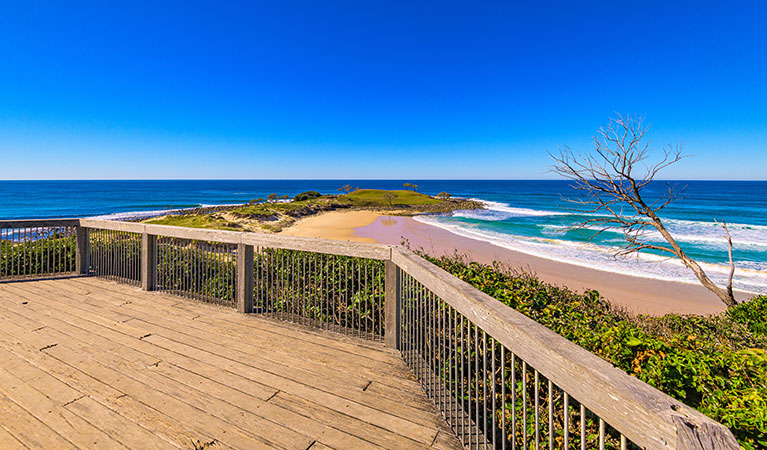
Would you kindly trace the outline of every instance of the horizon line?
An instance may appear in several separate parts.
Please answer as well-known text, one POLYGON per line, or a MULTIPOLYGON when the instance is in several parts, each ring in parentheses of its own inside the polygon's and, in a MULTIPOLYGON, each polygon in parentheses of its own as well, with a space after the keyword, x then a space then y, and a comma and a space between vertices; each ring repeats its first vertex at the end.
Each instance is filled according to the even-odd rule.
MULTIPOLYGON (((74 178, 70 179, 0 179, 0 182, 75 182, 102 181, 573 181, 567 178, 103 178, 81 179, 74 178)), ((742 179, 724 178, 720 179, 688 178, 679 178, 675 179, 658 179, 653 181, 663 182, 676 181, 702 181, 719 182, 723 181, 732 182, 767 182, 767 178, 763 179, 742 179)))

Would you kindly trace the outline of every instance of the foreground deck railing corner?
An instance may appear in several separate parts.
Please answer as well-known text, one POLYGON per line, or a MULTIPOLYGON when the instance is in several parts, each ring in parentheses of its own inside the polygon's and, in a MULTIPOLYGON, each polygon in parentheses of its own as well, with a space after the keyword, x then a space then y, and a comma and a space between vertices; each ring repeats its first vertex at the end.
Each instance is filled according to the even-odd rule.
POLYGON ((719 423, 669 397, 416 255, 402 247, 87 219, 56 219, 23 221, 0 221, 0 280, 62 275, 90 275, 233 308, 242 313, 254 313, 381 342, 399 352, 463 444, 475 448, 592 448, 739 449, 731 432, 719 423))

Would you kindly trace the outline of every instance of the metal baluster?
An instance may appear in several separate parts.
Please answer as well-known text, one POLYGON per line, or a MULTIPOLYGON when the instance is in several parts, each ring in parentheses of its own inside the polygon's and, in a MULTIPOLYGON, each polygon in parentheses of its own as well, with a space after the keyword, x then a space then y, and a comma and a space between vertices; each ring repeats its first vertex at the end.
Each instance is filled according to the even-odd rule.
POLYGON ((527 363, 522 359, 522 427, 523 449, 526 450, 527 448, 527 397, 526 388, 527 382, 526 378, 527 374, 527 363))
POLYGON ((539 410, 540 412, 539 403, 539 373, 536 368, 534 371, 534 389, 535 417, 535 446, 536 450, 539 450, 540 446, 540 429, 539 410))
POLYGON ((586 412, 585 407, 581 402, 580 407, 580 422, 581 444, 581 450, 586 450, 586 412))
POLYGON ((600 416, 599 421, 599 449, 601 450, 605 450, 605 423, 604 421, 600 416))
POLYGON ((476 440, 475 445, 475 450, 479 449, 480 434, 479 425, 479 371, 479 328, 475 325, 473 326, 474 332, 474 404, 474 416, 473 420, 474 424, 474 430, 473 436, 476 440))
POLYGON ((554 429, 553 420, 553 390, 552 381, 548 379, 548 414, 549 412, 548 421, 548 434, 549 450, 553 450, 553 434, 554 436, 553 427, 554 429))
POLYGON ((500 348, 501 352, 501 358, 500 362, 501 368, 501 416, 500 420, 501 426, 502 450, 506 450, 507 440, 508 440, 506 432, 506 371, 505 373, 506 364, 505 358, 506 348, 502 344, 500 348))
POLYGON ((564 413, 563 417, 564 439, 564 448, 567 449, 569 448, 569 394, 563 391, 564 413))
POLYGON ((491 408, 492 418, 491 422, 492 438, 492 448, 495 449, 497 448, 497 434, 496 413, 497 412, 496 405, 496 363, 496 343, 494 339, 492 341, 491 361, 492 361, 491 369, 492 385, 492 404, 491 408))
POLYGON ((484 330, 482 332, 482 359, 483 363, 482 374, 483 400, 482 423, 483 432, 482 435, 484 437, 485 447, 486 449, 488 443, 487 436, 488 432, 487 427, 488 420, 487 415, 487 344, 487 336, 484 330))

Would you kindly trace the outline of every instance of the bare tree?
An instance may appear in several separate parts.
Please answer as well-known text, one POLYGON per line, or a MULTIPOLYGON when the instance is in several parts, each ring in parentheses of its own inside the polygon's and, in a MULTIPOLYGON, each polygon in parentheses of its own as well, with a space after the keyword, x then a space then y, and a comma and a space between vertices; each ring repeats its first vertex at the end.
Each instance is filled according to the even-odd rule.
POLYGON ((347 184, 343 186, 339 188, 338 187, 338 191, 341 191, 347 194, 354 191, 359 189, 359 187, 353 187, 349 184, 347 184))
POLYGON ((580 198, 568 200, 579 205, 579 212, 595 215, 579 224, 575 228, 596 228, 593 238, 608 230, 621 232, 627 242, 614 256, 627 256, 645 250, 652 250, 678 259, 693 272, 701 284, 715 294, 729 307, 736 305, 732 288, 734 265, 732 258, 732 241, 725 221, 721 224, 727 236, 730 259, 730 274, 727 285, 724 289, 713 282, 697 262, 686 254, 664 224, 658 213, 675 200, 679 199, 684 190, 668 184, 664 194, 658 199, 650 202, 645 199, 644 191, 663 169, 685 158, 681 146, 667 146, 663 148, 663 156, 656 162, 650 162, 652 150, 646 135, 650 128, 641 117, 623 117, 617 114, 593 139, 593 151, 585 153, 575 153, 568 147, 561 148, 558 155, 550 155, 556 162, 552 172, 574 181, 573 187, 581 193, 580 198), (648 233, 655 230, 665 239, 666 244, 657 244, 648 239, 648 233))
POLYGON ((389 207, 393 207, 393 202, 397 197, 394 193, 390 192, 387 192, 383 193, 382 198, 389 203, 389 207))

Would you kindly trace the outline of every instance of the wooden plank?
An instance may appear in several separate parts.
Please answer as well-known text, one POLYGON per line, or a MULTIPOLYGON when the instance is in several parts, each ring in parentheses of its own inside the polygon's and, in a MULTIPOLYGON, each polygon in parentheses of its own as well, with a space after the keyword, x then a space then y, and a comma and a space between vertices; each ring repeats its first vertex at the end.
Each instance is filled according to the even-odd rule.
MULTIPOLYGON (((120 415, 91 398, 86 396, 66 406, 66 409, 96 425, 112 438, 124 444, 128 449, 155 449, 182 448, 166 440, 120 415)), ((96 445, 91 448, 101 448, 96 445)))
POLYGON ((97 392, 105 397, 112 398, 122 395, 123 393, 84 375, 79 371, 59 361, 40 351, 40 346, 30 342, 29 337, 36 334, 22 330, 8 334, 8 325, 0 322, 0 348, 5 350, 41 369, 80 392, 88 392, 90 396, 97 392))
POLYGON ((312 328, 298 324, 294 324, 271 318, 255 315, 239 316, 231 310, 217 306, 194 301, 164 293, 154 293, 150 296, 139 295, 133 288, 113 282, 90 277, 61 280, 55 280, 55 284, 45 284, 50 281, 35 282, 35 284, 50 286, 55 289, 60 289, 64 286, 72 287, 72 292, 85 296, 90 296, 98 293, 107 294, 99 298, 117 305, 130 301, 157 308, 158 313, 162 311, 176 314, 180 311, 186 311, 198 320, 213 325, 218 323, 222 329, 232 326, 257 332, 263 331, 282 336, 289 328, 290 332, 284 338, 296 342, 296 346, 308 343, 315 343, 334 348, 343 348, 346 352, 372 359, 391 362, 401 362, 400 353, 393 350, 382 350, 381 344, 376 342, 361 340, 355 337, 341 335, 330 331, 312 328))
MULTIPOLYGON (((380 398, 423 411, 433 411, 433 405, 424 397, 421 386, 411 379, 409 373, 402 362, 398 361, 397 366, 379 364, 364 371, 357 362, 352 362, 344 373, 358 380, 358 389, 366 391, 366 396, 371 397, 366 403, 380 403, 374 397, 380 398), (364 372, 372 376, 368 378, 361 377, 356 372, 364 372), (393 375, 401 373, 402 377, 393 375)), ((285 345, 281 340, 272 339, 265 341, 250 335, 232 335, 230 339, 221 339, 225 335, 230 335, 230 326, 221 329, 217 328, 212 336, 209 330, 204 330, 203 338, 230 347, 232 343, 240 343, 249 342, 248 346, 240 346, 239 350, 253 355, 250 362, 262 361, 264 357, 268 361, 260 365, 273 367, 277 364, 286 363, 285 357, 292 356, 292 361, 287 365, 288 370, 293 367, 304 367, 308 375, 317 373, 316 366, 306 363, 310 360, 316 362, 318 352, 306 346, 285 345)), ((158 315, 156 311, 134 313, 131 317, 137 317, 152 321, 160 326, 167 327, 169 323, 176 323, 180 325, 170 329, 187 333, 198 325, 195 320, 180 320, 172 314, 158 315)), ((342 365, 343 358, 339 358, 340 354, 337 349, 335 353, 327 351, 327 359, 322 364, 335 370, 342 365)), ((60 288, 56 302, 66 301, 67 297, 60 288)), ((136 302, 121 308, 125 312, 136 307, 136 302)), ((70 306, 75 309, 79 308, 83 303, 73 301, 70 306)), ((147 333, 152 330, 142 326, 137 327, 147 333)), ((127 324, 118 324, 116 329, 127 324)), ((107 310, 99 314, 112 312, 107 310)), ((236 319, 242 316, 232 315, 236 319)), ((144 332, 134 335, 139 337, 144 332)), ((284 330, 281 337, 284 341, 284 330)), ((129 352, 133 349, 125 349, 129 352)), ((104 324, 109 327, 110 323, 104 324)))
POLYGON ((726 427, 631 376, 602 359, 466 283, 456 278, 406 249, 396 248, 392 255, 393 262, 479 327, 615 428, 636 444, 648 448, 676 448, 679 431, 674 419, 681 417, 695 426, 694 430, 720 429, 722 448, 737 449, 738 445, 731 433, 726 427))
MULTIPOLYGON (((0 328, 0 345, 9 351, 44 369, 53 375, 82 392, 87 392, 89 397, 95 400, 123 418, 124 424, 123 429, 130 435, 135 434, 140 437, 140 431, 133 430, 133 425, 130 421, 149 429, 157 435, 154 439, 161 448, 165 443, 163 439, 169 443, 174 443, 174 447, 186 448, 191 441, 195 439, 207 442, 211 439, 210 435, 190 432, 188 428, 173 419, 145 406, 129 397, 124 393, 88 375, 80 369, 89 365, 89 361, 84 358, 80 358, 70 361, 61 361, 37 349, 34 345, 30 346, 26 341, 17 341, 12 337, 11 347, 6 346, 8 337, 0 328)), ((34 333, 19 333, 14 336, 30 338, 34 333)))
MULTIPOLYGON (((153 335, 146 339, 156 345, 177 353, 187 355, 199 360, 203 360, 227 370, 258 381, 266 385, 307 399, 339 411, 344 411, 359 418, 405 436, 409 436, 418 441, 431 443, 436 433, 433 429, 400 417, 394 412, 389 410, 383 411, 373 406, 351 400, 341 396, 337 393, 328 392, 266 371, 246 365, 238 361, 222 357, 204 350, 171 340, 161 336, 153 335)), ((348 397, 356 397, 356 392, 350 391, 342 394, 348 397)), ((314 384, 321 384, 324 380, 302 380, 314 384)))
MULTIPOLYGON (((278 423, 255 414, 248 409, 243 409, 222 400, 214 395, 153 371, 152 366, 146 367, 138 366, 116 354, 108 352, 100 352, 92 359, 105 368, 97 372, 119 381, 127 384, 131 382, 140 383, 152 395, 160 396, 167 400, 172 398, 184 405, 189 412, 197 410, 203 413, 201 423, 205 423, 204 416, 208 417, 211 425, 215 425, 214 417, 220 419, 219 425, 224 423, 237 428, 244 433, 262 439, 266 442, 286 449, 303 450, 311 443, 311 439, 278 423), (126 377, 131 380, 126 382, 126 377)), ((258 409, 264 402, 250 396, 249 408, 258 409)), ((134 397, 146 403, 146 396, 138 398, 134 392, 134 397)), ((90 356, 77 351, 84 356, 90 356)), ((125 392, 131 394, 130 390, 125 392)))
POLYGON ((410 449, 427 448, 428 445, 414 440, 365 421, 360 420, 356 417, 328 408, 321 404, 315 403, 294 395, 284 392, 279 392, 270 402, 303 415, 364 439, 384 448, 406 448, 410 449))
POLYGON ((0 426, 26 445, 31 448, 50 449, 76 449, 77 447, 50 428, 45 423, 41 422, 32 415, 4 395, 0 395, 0 426))
MULTIPOLYGON (((97 428, 65 408, 61 404, 45 395, 50 391, 44 393, 26 383, 10 372, 16 369, 3 366, 0 370, 0 393, 22 407, 39 421, 54 429, 60 435, 79 447, 85 448, 126 449, 123 445, 113 439, 97 428)), ((69 403, 76 402, 81 396, 69 403)))
MULTIPOLYGON (((222 345, 228 345, 232 343, 249 342, 248 346, 240 349, 259 357, 269 357, 273 354, 277 359, 269 359, 279 365, 286 355, 307 361, 318 362, 330 368, 341 369, 359 379, 359 384, 364 385, 373 380, 392 387, 391 393, 395 394, 403 391, 422 393, 420 385, 410 382, 409 372, 398 358, 396 364, 375 362, 366 358, 345 357, 339 359, 339 349, 320 346, 308 341, 303 341, 300 346, 287 341, 284 327, 279 334, 254 333, 252 329, 240 330, 232 325, 242 316, 228 314, 229 322, 213 328, 200 322, 199 318, 195 319, 182 317, 178 308, 172 308, 161 311, 168 314, 159 314, 154 305, 147 307, 138 302, 127 304, 120 303, 121 317, 142 319, 164 327, 174 324, 179 324, 170 328, 181 332, 202 331, 207 337, 212 332, 222 345), (221 339, 225 336, 232 339, 221 339)), ((60 287, 57 302, 67 302, 69 295, 63 292, 66 288, 60 287)), ((71 304, 75 308, 82 305, 82 301, 71 304)), ((139 324, 136 328, 149 331, 146 327, 139 324)), ((96 299, 105 298, 94 294, 96 299)), ((377 392, 383 392, 380 387, 377 392)))
MULTIPOLYGON (((344 440, 340 440, 339 442, 344 442, 344 440)), ((345 440, 347 440, 347 442, 349 438, 347 437, 346 438, 345 440)), ((328 434, 327 432, 324 434, 328 434)), ((283 415, 285 414, 284 412, 283 415)))
MULTIPOLYGON (((197 441, 208 442, 215 439, 216 430, 207 430, 191 427, 172 414, 167 414, 134 398, 127 393, 123 393, 116 397, 106 397, 97 389, 88 390, 89 396, 114 412, 159 436, 158 443, 164 445, 163 439, 179 448, 188 448, 190 442, 197 441)), ((57 361, 75 368, 92 379, 98 379, 92 375, 98 371, 99 365, 91 358, 79 353, 66 349, 66 353, 59 352, 55 357, 57 361)), ((152 395, 152 390, 144 386, 147 394, 152 395)), ((109 380, 98 380, 102 384, 107 384, 109 380)), ((115 389, 120 390, 118 385, 115 389)))
MULTIPOLYGON (((151 336, 144 339, 153 343, 159 336, 213 353, 219 356, 267 371, 273 374, 338 394, 356 401, 394 412, 404 418, 423 424, 430 424, 422 419, 423 414, 421 409, 414 410, 398 402, 372 395, 363 391, 370 381, 330 367, 310 363, 298 357, 285 360, 278 357, 269 357, 265 350, 256 350, 246 344, 235 350, 227 346, 230 342, 212 332, 201 332, 196 335, 185 333, 172 328, 166 323, 162 326, 143 322, 139 326, 152 332, 151 336)), ((335 358, 341 358, 340 354, 335 358)))
POLYGON ((0 424, 0 448, 7 450, 24 450, 28 448, 23 444, 4 428, 2 428, 2 424, 0 424))
MULTIPOLYGON (((300 415, 291 410, 272 403, 271 398, 266 401, 254 397, 246 393, 218 382, 178 368, 166 363, 162 362, 155 367, 149 367, 150 370, 157 372, 158 376, 164 376, 168 379, 182 383, 194 389, 198 390, 239 408, 247 414, 254 413, 280 425, 276 428, 286 427, 297 432, 315 439, 321 438, 330 445, 339 448, 373 448, 371 444, 350 434, 338 430, 321 421, 313 420, 300 415)), ((255 423, 248 422, 249 426, 256 427, 255 423)))
POLYGON ((262 338, 262 333, 269 333, 278 338, 289 341, 297 346, 318 345, 376 361, 398 364, 402 362, 398 351, 384 349, 380 343, 363 340, 329 331, 312 328, 258 315, 239 316, 231 310, 212 305, 196 302, 162 293, 155 293, 151 296, 138 295, 132 288, 112 282, 93 278, 75 278, 77 279, 56 280, 56 289, 71 287, 70 291, 84 296, 83 300, 88 302, 87 297, 99 296, 99 302, 103 301, 116 305, 130 302, 143 305, 150 308, 155 308, 158 314, 164 312, 174 316, 186 311, 199 322, 222 329, 233 328, 251 334, 255 337, 262 338))
MULTIPOLYGON (((57 379, 48 373, 7 351, 0 348, 0 367, 9 372, 27 384, 46 394, 50 399, 60 405, 69 403, 81 397, 85 394, 80 392, 57 379)), ((2 383, 0 383, 0 389, 2 389, 2 383)))
POLYGON ((89 359, 92 364, 78 367, 91 376, 100 380, 124 392, 144 404, 186 425, 189 429, 202 433, 212 433, 213 439, 235 447, 244 448, 271 448, 268 444, 234 427, 220 419, 179 400, 168 393, 159 391, 123 373, 111 369, 89 355, 74 353, 63 344, 46 350, 48 354, 62 361, 71 361, 80 358, 89 359))
MULTIPOLYGON (((124 299, 113 299, 109 302, 101 301, 100 297, 102 293, 95 295, 88 295, 89 299, 77 301, 77 294, 59 289, 55 297, 50 296, 51 289, 58 285, 50 282, 39 283, 29 284, 29 289, 11 289, 16 297, 33 299, 31 304, 25 305, 23 309, 16 309, 20 313, 30 314, 34 317, 43 316, 53 331, 64 329, 68 332, 75 333, 77 337, 72 344, 77 352, 83 353, 89 350, 99 352, 101 348, 108 348, 108 352, 114 355, 124 356, 119 348, 128 345, 134 348, 140 348, 142 352, 146 351, 158 360, 171 356, 169 364, 160 363, 156 368, 148 369, 159 372, 160 367, 169 368, 175 375, 187 371, 184 380, 178 380, 166 373, 159 373, 168 380, 182 383, 189 388, 195 388, 194 382, 203 382, 212 389, 216 384, 222 386, 218 388, 220 393, 227 390, 231 379, 243 380, 234 384, 243 387, 252 386, 252 379, 257 377, 239 377, 244 373, 251 376, 253 368, 247 365, 249 352, 243 352, 233 347, 247 337, 246 332, 255 328, 249 327, 242 327, 239 332, 240 340, 231 339, 227 340, 219 337, 221 343, 227 347, 225 352, 234 352, 237 356, 238 362, 212 354, 207 350, 214 351, 216 345, 208 345, 204 351, 197 353, 188 351, 188 347, 179 346, 179 342, 171 341, 173 346, 170 350, 153 344, 152 335, 142 340, 129 336, 138 334, 130 330, 141 330, 152 331, 142 326, 132 326, 128 324, 120 324, 114 319, 123 319, 137 314, 149 320, 155 321, 159 324, 164 323, 158 319, 157 310, 153 316, 148 316, 152 311, 149 303, 136 301, 126 305, 124 299), (123 313, 117 313, 111 309, 120 305, 124 305, 123 313), (127 334, 118 331, 121 325, 131 327, 126 330, 127 334), (56 311, 67 311, 67 314, 58 314, 58 318, 56 311), (175 366, 183 360, 185 367, 175 366), (210 368, 211 359, 214 367, 212 373, 210 368), (48 296, 44 301, 39 298, 43 295, 48 296), (199 371, 199 366, 209 366, 199 371), (115 347, 115 341, 119 342, 118 347, 115 347), (81 332, 87 330, 87 335, 81 332), (37 294, 39 299, 34 300, 37 294), (197 374, 201 371, 205 374, 197 374), (70 314, 74 312, 74 317, 70 314), (56 326, 56 330, 51 327, 56 326)), ((362 417, 371 416, 373 424, 377 422, 386 429, 395 428, 391 433, 399 433, 408 434, 404 431, 408 425, 402 423, 400 418, 396 416, 389 417, 395 423, 387 425, 384 418, 390 414, 386 411, 380 411, 361 408, 362 404, 355 404, 344 398, 338 399, 336 395, 327 393, 320 389, 309 387, 299 382, 287 383, 282 378, 279 385, 289 392, 294 389, 298 390, 299 394, 304 390, 313 390, 318 392, 313 393, 315 403, 324 405, 329 403, 331 407, 340 413, 349 411, 362 412, 362 417), (380 418, 377 414, 381 414, 380 418)), ((187 339, 185 332, 206 337, 214 330, 221 331, 216 327, 207 327, 199 325, 187 315, 183 317, 173 317, 173 332, 178 333, 175 337, 187 339), (200 335, 196 330, 197 325, 206 331, 200 335), (193 323, 195 327, 188 326, 193 323)), ((433 431, 425 431, 429 428, 423 428, 422 438, 418 441, 427 445, 437 434, 438 427, 432 423, 433 431)), ((294 329, 292 325, 273 324, 274 328, 271 332, 273 336, 277 336, 277 330, 287 331, 294 329)), ((337 442, 349 442, 344 440, 350 438, 340 430, 330 427, 340 434, 336 435, 337 442)), ((297 413, 293 411, 274 405, 278 412, 287 416, 297 413)), ((228 315, 250 322, 251 317, 238 316, 230 313, 220 313, 221 318, 228 315)), ((70 286, 66 289, 76 289, 78 280, 66 280, 70 286)), ((373 393, 365 403, 370 402, 382 393, 373 393)), ((244 406, 246 397, 242 396, 236 400, 240 403, 240 407, 244 406)), ((130 362, 134 357, 133 352, 129 352, 124 354, 130 362)), ((151 301, 155 301, 156 294, 139 294, 145 296, 151 297, 151 301)), ((310 420, 301 426, 307 427, 315 422, 310 420)), ((87 280, 91 282, 104 283, 96 280, 87 280)), ((72 361, 76 364, 82 364, 82 361, 72 361)), ((281 378, 269 373, 269 377, 281 378)), ((221 325, 226 327, 226 322, 222 320, 221 325)), ((262 376, 266 373, 261 371, 258 376, 262 376)), ((422 410, 418 415, 422 415, 426 412, 422 410)), ((239 335, 236 333, 228 337, 233 337, 239 335)), ((130 292, 132 288, 123 288, 130 292)), ((258 381, 266 385, 263 379, 258 381)), ((121 401, 130 397, 121 397, 121 401)), ((215 308, 205 307, 204 309, 217 309, 215 308)), ((262 413, 267 410, 259 408, 262 413)), ((166 305, 172 302, 166 300, 166 305)), ((295 355, 291 358, 296 358, 300 355, 295 355)), ((271 384, 270 389, 276 389, 271 384)), ((104 299, 108 298, 104 292, 104 299)), ((380 347, 376 351, 383 351, 380 347)), ((114 284, 103 283, 109 286, 114 284)), ((17 305, 13 308, 22 308, 17 305)), ((202 341, 195 344, 201 345, 202 341)), ((305 336, 311 336, 308 332, 305 336)), ((147 376, 143 372, 141 376, 147 376)), ((189 310, 194 311, 196 307, 189 310)), ((85 357, 90 355, 81 355, 85 357)))

